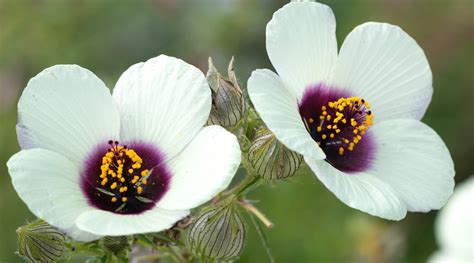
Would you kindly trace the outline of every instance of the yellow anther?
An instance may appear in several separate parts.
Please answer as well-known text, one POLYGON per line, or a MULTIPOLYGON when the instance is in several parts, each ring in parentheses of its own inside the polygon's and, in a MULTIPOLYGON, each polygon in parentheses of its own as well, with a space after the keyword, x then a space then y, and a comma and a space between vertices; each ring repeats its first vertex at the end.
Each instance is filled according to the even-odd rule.
POLYGON ((327 109, 324 105, 323 107, 322 105, 321 110, 325 111, 327 109))
POLYGON ((357 134, 358 133, 358 129, 354 129, 353 132, 355 134, 357 134))
POLYGON ((310 118, 308 119, 309 123, 313 123, 314 121, 314 119, 312 118, 310 118))
POLYGON ((342 147, 340 147, 338 151, 339 153, 339 155, 343 155, 344 151, 344 148, 342 147))
POLYGON ((327 125, 326 127, 327 129, 331 129, 333 127, 331 125, 327 125))
POLYGON ((347 120, 346 119, 342 119, 342 123, 346 124, 347 120))
POLYGON ((341 130, 340 129, 336 129, 336 133, 340 133, 341 130))
POLYGON ((328 135, 324 134, 322 135, 322 139, 326 139, 328 137, 326 136, 328 135))
POLYGON ((134 184, 138 182, 139 178, 140 177, 135 175, 131 181, 132 184, 134 184))
POLYGON ((331 115, 327 115, 326 118, 329 122, 331 119, 331 115))
POLYGON ((321 127, 317 127, 317 132, 321 132, 322 128, 321 127))
POLYGON ((324 120, 326 118, 324 116, 320 116, 319 118, 320 120, 324 120))
MULTIPOLYGON (((140 180, 140 176, 144 177, 140 183, 145 185, 147 182, 146 177, 150 171, 146 169, 142 171, 136 169, 142 168, 143 160, 134 150, 118 145, 115 143, 101 159, 100 173, 99 177, 101 178, 100 184, 105 187, 110 179, 112 180, 107 188, 112 190, 117 189, 120 194, 124 193, 128 191, 128 187, 122 184, 137 184, 140 180), (139 172, 140 175, 134 175, 132 174, 139 172), (123 167, 127 162, 127 168, 123 167), (124 168, 127 173, 128 174, 124 174, 124 168), (130 163, 131 167, 128 167, 128 163, 130 163), (117 178, 115 180, 111 178, 117 178)), ((112 202, 116 202, 120 200, 123 202, 127 202, 127 197, 113 196, 110 200, 112 202)), ((143 192, 143 187, 138 184, 137 193, 140 194, 143 192)))
POLYGON ((334 138, 335 134, 334 136, 334 133, 331 133, 330 136, 330 138, 334 138))

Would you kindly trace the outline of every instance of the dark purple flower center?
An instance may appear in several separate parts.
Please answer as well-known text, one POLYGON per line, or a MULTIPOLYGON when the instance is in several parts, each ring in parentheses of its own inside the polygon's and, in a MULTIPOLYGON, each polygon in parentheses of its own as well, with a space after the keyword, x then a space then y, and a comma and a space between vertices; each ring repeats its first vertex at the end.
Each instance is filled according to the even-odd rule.
POLYGON ((163 156, 158 150, 149 145, 141 143, 132 143, 129 147, 110 140, 108 144, 101 145, 88 157, 81 179, 81 188, 87 197, 90 204, 99 209, 109 211, 120 214, 139 214, 154 207, 168 189, 169 181, 171 175, 165 164, 163 156))
POLYGON ((373 116, 368 102, 360 97, 350 95, 343 91, 328 87, 323 84, 320 84, 307 88, 299 105, 299 111, 305 125, 309 133, 326 155, 326 161, 338 169, 345 172, 360 172, 368 169, 373 158, 373 142, 369 129, 372 124, 372 120, 373 116))

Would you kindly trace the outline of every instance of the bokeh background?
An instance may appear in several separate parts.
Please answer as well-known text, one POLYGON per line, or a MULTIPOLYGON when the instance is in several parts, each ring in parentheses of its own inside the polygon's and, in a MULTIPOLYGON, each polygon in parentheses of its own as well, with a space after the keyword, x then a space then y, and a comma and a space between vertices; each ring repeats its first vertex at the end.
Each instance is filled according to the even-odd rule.
MULTIPOLYGON (((274 12, 287 1, 269 0, 208 0, 204 1, 164 0, 148 1, 92 0, 88 1, 0 0, 0 262, 21 262, 14 254, 16 247, 15 229, 34 217, 14 192, 5 164, 9 157, 18 150, 15 131, 17 101, 28 80, 43 69, 56 64, 78 64, 95 72, 109 87, 113 87, 120 74, 131 65, 163 53, 181 58, 207 71, 207 56, 211 56, 224 72, 230 56, 235 55, 238 75, 244 86, 252 70, 258 68, 271 68, 265 49, 265 27, 274 12)), ((336 199, 311 173, 307 168, 303 167, 297 176, 287 181, 259 188, 251 197, 260 201, 257 205, 275 224, 274 229, 267 231, 268 241, 277 262, 424 262, 436 248, 432 224, 437 212, 410 214, 402 222, 392 222, 372 217, 348 207, 336 199)), ((434 74, 434 96, 424 120, 439 133, 449 147, 456 166, 456 181, 460 182, 474 172, 474 117, 473 41, 474 31, 473 4, 472 0, 365 0, 320 1, 332 6, 337 19, 337 34, 339 42, 357 25, 367 21, 382 21, 399 25, 417 40, 426 53, 434 74)), ((268 262, 267 258, 254 230, 250 228, 249 240, 239 262, 268 262)))

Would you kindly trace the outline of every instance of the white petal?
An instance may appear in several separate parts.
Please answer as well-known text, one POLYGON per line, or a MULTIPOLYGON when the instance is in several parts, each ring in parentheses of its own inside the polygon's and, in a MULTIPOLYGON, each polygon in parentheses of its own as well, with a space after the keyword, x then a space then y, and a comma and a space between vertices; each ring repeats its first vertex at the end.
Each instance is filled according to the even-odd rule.
POLYGON ((280 79, 276 74, 269 70, 255 70, 252 74, 248 81, 248 92, 254 106, 257 111, 267 126, 275 135, 279 141, 280 141, 290 149, 308 157, 315 159, 324 159, 325 155, 309 134, 305 127, 301 117, 298 111, 297 101, 295 97, 289 93, 280 79))
POLYGON ((363 24, 355 28, 346 38, 341 48, 336 68, 333 85, 349 90, 353 95, 363 97, 371 104, 375 123, 384 120, 398 118, 405 118, 422 119, 432 97, 432 74, 424 52, 415 41, 399 27, 388 24, 371 22, 363 24))
POLYGON ((170 189, 159 202, 157 205, 162 208, 175 210, 190 209, 205 203, 221 191, 227 188, 240 164, 241 158, 241 151, 237 140, 235 136, 219 126, 208 126, 201 131, 198 135, 185 149, 181 154, 171 161, 170 166, 172 174, 170 189))
POLYGON ((314 2, 294 2, 286 5, 274 13, 272 20, 268 24, 266 30, 266 45, 269 58, 284 83, 290 88, 292 93, 296 98, 300 99, 305 88, 327 79, 331 76, 337 59, 337 42, 335 33, 336 25, 334 14, 328 6, 314 2))
POLYGON ((391 186, 406 204, 408 211, 426 212, 433 209, 438 209, 442 207, 452 193, 454 185, 454 165, 448 149, 436 132, 426 125, 416 120, 407 119, 403 120, 394 120, 382 122, 370 128, 376 139, 376 155, 371 172, 378 178, 391 186))
POLYGON ((144 63, 137 63, 125 71, 116 84, 113 94, 119 108, 121 119, 121 136, 124 141, 133 141, 137 140, 154 143, 160 150, 164 151, 168 158, 172 158, 182 150, 196 135, 202 128, 209 116, 211 105, 211 94, 210 89, 202 72, 195 67, 177 58, 161 55, 144 63))
POLYGON ((442 250, 435 252, 434 254, 430 256, 427 262, 430 263, 472 263, 472 261, 473 257, 460 258, 458 255, 454 255, 442 250))
POLYGON ((88 70, 75 65, 58 65, 46 69, 30 80, 21 97, 18 105, 19 121, 17 126, 18 138, 23 149, 38 148, 48 149, 57 152, 78 164, 90 153, 91 149, 99 143, 105 143, 109 140, 118 138, 119 132, 119 116, 109 91, 102 81, 88 70))
POLYGON ((32 213, 54 226, 59 228, 74 239, 80 241, 90 241, 100 237, 79 230, 75 225, 75 219, 83 212, 93 209, 88 204, 80 188, 79 178, 79 172, 76 166, 63 156, 57 153, 48 150, 40 149, 22 150, 11 157, 7 164, 12 181, 14 187, 21 199, 25 202, 32 213))
POLYGON ((321 161, 305 158, 305 160, 316 175, 328 189, 334 193, 342 202, 353 208, 358 209, 369 214, 391 220, 399 220, 405 217, 407 210, 404 203, 389 185, 370 173, 361 173, 347 174, 336 169, 325 161, 321 161))
POLYGON ((79 216, 76 221, 77 227, 84 231, 86 231, 97 235, 118 236, 144 233, 157 232, 170 228, 178 221, 188 215, 190 211, 171 211, 156 207, 138 215, 122 215, 102 210, 92 210, 84 213, 79 216))
POLYGON ((444 208, 440 212, 437 218, 435 226, 435 233, 441 250, 437 257, 438 261, 433 260, 433 262, 444 262, 440 259, 444 256, 449 255, 453 259, 457 259, 461 262, 468 262, 474 258, 474 207, 472 203, 474 199, 474 178, 472 175, 471 177, 456 187, 454 193, 444 208))

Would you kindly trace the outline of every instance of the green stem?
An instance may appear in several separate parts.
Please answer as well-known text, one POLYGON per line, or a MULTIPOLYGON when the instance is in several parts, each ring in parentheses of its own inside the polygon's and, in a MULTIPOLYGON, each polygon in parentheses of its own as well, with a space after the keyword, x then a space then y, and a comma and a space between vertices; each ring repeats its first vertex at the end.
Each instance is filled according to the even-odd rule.
POLYGON ((218 199, 222 199, 226 198, 230 196, 239 196, 245 193, 245 191, 251 187, 259 181, 259 177, 250 176, 248 176, 237 185, 229 190, 225 191, 218 199))
POLYGON ((235 194, 236 196, 240 196, 244 194, 247 190, 253 186, 258 182, 259 182, 260 178, 256 177, 248 177, 246 181, 237 189, 236 188, 235 194))

